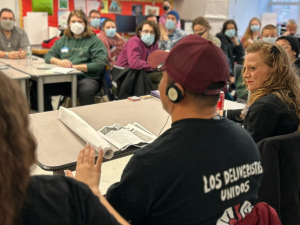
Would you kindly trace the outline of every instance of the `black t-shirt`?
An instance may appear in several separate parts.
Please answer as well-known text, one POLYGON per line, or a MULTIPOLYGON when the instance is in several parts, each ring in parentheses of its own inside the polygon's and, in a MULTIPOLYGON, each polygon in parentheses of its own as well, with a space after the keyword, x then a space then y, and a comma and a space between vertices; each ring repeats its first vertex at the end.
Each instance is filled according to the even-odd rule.
POLYGON ((259 151, 251 136, 241 127, 226 119, 217 120, 193 119, 187 119, 174 122, 171 128, 164 133, 151 144, 141 149, 136 151, 124 170, 120 182, 113 184, 107 192, 107 199, 124 218, 134 224, 151 224, 160 225, 164 224, 181 225, 200 225, 216 224, 217 220, 224 214, 224 222, 227 218, 227 209, 236 205, 241 204, 245 201, 255 202, 262 174, 259 151))
POLYGON ((28 195, 17 223, 19 225, 53 225, 57 224, 70 225, 89 225, 87 224, 120 225, 113 216, 112 216, 100 202, 99 198, 92 193, 88 186, 73 179, 62 176, 32 176, 28 190, 28 195))

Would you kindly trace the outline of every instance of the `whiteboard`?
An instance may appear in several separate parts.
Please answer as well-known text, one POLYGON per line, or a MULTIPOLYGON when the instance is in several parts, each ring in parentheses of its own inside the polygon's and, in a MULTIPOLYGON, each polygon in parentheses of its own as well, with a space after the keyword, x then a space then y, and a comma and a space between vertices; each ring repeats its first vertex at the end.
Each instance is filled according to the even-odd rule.
POLYGON ((41 45, 44 40, 48 40, 48 14, 45 12, 27 12, 27 16, 23 18, 24 25, 24 29, 26 32, 28 36, 31 45, 41 45))
POLYGON ((207 18, 223 19, 227 19, 228 16, 229 0, 206 0, 206 8, 204 17, 207 18))

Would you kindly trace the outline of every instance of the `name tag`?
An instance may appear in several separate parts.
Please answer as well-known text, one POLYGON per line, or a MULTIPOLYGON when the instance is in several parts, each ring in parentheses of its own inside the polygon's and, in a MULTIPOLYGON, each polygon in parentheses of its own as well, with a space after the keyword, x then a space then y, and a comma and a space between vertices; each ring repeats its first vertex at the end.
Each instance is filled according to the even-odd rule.
POLYGON ((69 49, 68 47, 62 47, 61 52, 63 53, 67 53, 69 49))

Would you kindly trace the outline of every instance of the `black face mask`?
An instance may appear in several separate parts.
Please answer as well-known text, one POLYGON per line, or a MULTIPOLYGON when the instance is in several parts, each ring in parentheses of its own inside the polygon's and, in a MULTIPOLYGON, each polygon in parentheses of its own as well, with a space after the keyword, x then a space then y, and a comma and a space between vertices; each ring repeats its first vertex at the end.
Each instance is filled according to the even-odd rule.
POLYGON ((205 29, 206 30, 202 32, 197 34, 198 35, 202 37, 203 35, 207 30, 205 29))
POLYGON ((166 11, 168 11, 170 7, 168 6, 163 6, 163 9, 166 11))

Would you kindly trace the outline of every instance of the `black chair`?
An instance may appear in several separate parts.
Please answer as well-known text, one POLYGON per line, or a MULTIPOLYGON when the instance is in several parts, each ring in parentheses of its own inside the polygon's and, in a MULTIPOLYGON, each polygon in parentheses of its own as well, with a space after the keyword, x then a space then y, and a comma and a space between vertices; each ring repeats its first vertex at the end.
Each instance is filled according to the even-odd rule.
POLYGON ((237 64, 235 64, 234 67, 234 77, 235 87, 237 82, 237 81, 239 78, 241 74, 243 67, 243 65, 237 64))
POLYGON ((263 176, 258 194, 258 202, 266 202, 276 210, 280 219, 281 219, 282 225, 298 225, 300 221, 300 132, 289 134, 265 139, 258 143, 258 147, 261 155, 262 165, 264 171, 263 176))

